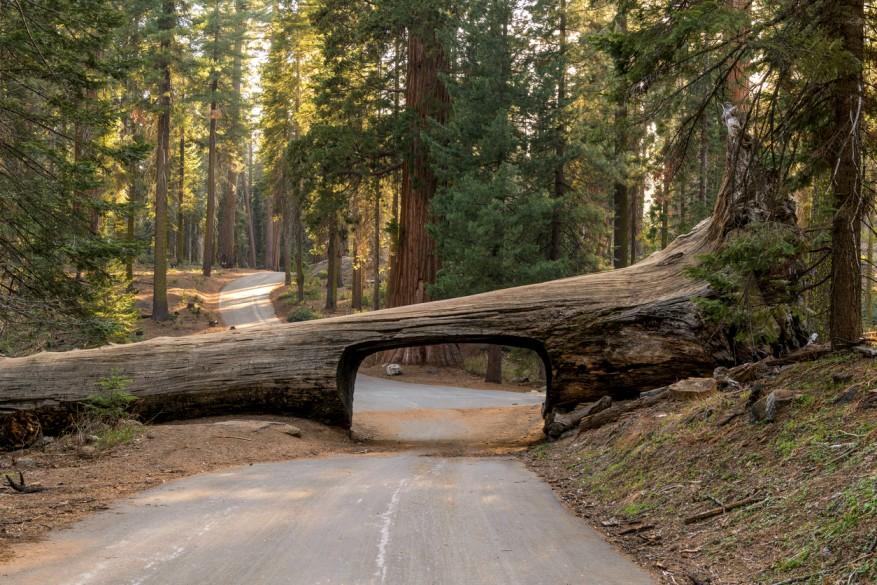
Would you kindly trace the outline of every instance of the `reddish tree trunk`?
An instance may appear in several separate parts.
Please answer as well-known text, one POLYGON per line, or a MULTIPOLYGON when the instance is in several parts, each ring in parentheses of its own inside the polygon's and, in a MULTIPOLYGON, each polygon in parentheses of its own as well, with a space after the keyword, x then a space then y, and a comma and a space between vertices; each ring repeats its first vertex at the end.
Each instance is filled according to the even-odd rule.
POLYGON ((410 149, 406 154, 403 169, 399 243, 396 261, 392 271, 392 294, 388 304, 395 307, 429 301, 426 287, 435 280, 437 265, 434 242, 425 229, 430 220, 429 205, 437 187, 437 180, 431 169, 427 147, 421 137, 431 121, 443 123, 447 120, 449 97, 439 75, 447 70, 447 61, 434 31, 423 38, 412 31, 409 35, 407 81, 405 92, 406 104, 412 114, 410 149))
POLYGON ((828 129, 830 136, 828 141, 829 167, 832 171, 832 190, 835 212, 832 223, 832 257, 830 323, 830 335, 832 346, 841 347, 857 342, 862 336, 861 301, 861 263, 860 248, 861 226, 865 205, 862 188, 862 159, 861 142, 864 113, 863 75, 864 41, 864 0, 836 0, 827 19, 844 49, 857 59, 856 67, 833 82, 833 123, 828 129))
MULTIPOLYGON (((446 55, 434 30, 424 32, 411 30, 408 36, 408 61, 406 77, 405 102, 411 113, 410 146, 403 163, 401 201, 397 255, 391 270, 389 306, 394 307, 430 301, 427 286, 435 281, 438 265, 434 242, 425 228, 430 222, 430 202, 437 189, 437 180, 431 168, 428 149, 421 136, 433 121, 442 124, 447 121, 450 98, 440 76, 448 70, 446 55)), ((389 361, 400 363, 431 363, 435 365, 455 365, 460 363, 459 350, 451 346, 431 346, 396 350, 389 361)))

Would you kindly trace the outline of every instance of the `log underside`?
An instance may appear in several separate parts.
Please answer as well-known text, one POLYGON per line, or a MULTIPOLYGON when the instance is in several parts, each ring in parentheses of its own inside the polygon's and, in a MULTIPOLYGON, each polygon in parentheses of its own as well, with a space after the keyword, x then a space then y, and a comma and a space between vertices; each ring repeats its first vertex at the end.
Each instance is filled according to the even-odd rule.
POLYGON ((59 353, 46 352, 22 358, 0 358, 0 412, 35 411, 47 433, 67 424, 78 403, 99 391, 99 382, 112 375, 127 379, 127 390, 140 398, 136 409, 147 420, 161 420, 241 412, 269 412, 301 415, 335 425, 350 426, 352 416, 353 380, 361 360, 377 351, 413 345, 449 342, 491 342, 530 348, 541 354, 549 374, 546 410, 567 407, 607 395, 620 399, 733 361, 725 340, 703 326, 691 297, 705 293, 705 285, 685 277, 682 270, 706 250, 707 221, 666 249, 629 268, 454 299, 308 322, 276 325, 181 338, 160 338, 138 343, 59 353))

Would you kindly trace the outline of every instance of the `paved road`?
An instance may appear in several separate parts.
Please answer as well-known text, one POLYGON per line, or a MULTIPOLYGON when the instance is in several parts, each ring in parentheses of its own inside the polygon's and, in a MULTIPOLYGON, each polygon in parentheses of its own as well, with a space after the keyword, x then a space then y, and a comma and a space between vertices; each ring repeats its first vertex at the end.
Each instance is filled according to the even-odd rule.
POLYGON ((515 460, 423 457, 415 454, 318 459, 258 465, 181 480, 140 495, 133 500, 53 536, 40 556, 28 555, 32 562, 0 568, 1 582, 10 585, 346 585, 648 585, 655 582, 560 505, 548 486, 515 460))
POLYGON ((354 389, 354 416, 360 412, 383 411, 398 411, 418 409, 457 409, 490 408, 521 405, 534 405, 543 403, 544 394, 538 393, 489 390, 478 390, 446 386, 429 385, 404 382, 404 375, 391 381, 359 374, 354 389))
POLYGON ((271 291, 284 282, 284 272, 258 272, 237 279, 228 284, 220 291, 219 308, 222 320, 229 327, 234 326, 237 330, 269 322, 279 322, 274 311, 270 298, 271 291))
MULTIPOLYGON (((429 457, 410 452, 398 455, 327 458, 258 465, 190 477, 141 494, 30 547, 17 561, 0 567, 0 583, 12 585, 478 585, 649 585, 654 580, 561 506, 548 486, 516 460, 504 458, 429 457)), ((538 403, 541 395, 479 391, 391 382, 362 376, 357 381, 354 403, 357 412, 387 417, 410 409, 495 407, 538 403)), ((225 288, 221 302, 225 323, 242 327, 269 320, 267 294, 278 276, 272 273, 244 277, 225 288)), ((454 432, 455 419, 443 419, 444 414, 474 411, 438 410, 429 425, 417 422, 416 433, 454 432)))

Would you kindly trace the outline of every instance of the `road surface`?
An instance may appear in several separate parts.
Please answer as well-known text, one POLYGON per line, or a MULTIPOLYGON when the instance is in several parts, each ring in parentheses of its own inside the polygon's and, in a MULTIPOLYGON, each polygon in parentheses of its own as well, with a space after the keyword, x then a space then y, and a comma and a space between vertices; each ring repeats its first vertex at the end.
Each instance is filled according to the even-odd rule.
POLYGON ((548 486, 516 460, 501 458, 441 458, 404 454, 317 459, 258 465, 184 479, 144 493, 126 503, 57 534, 14 566, 0 569, 1 581, 9 585, 368 585, 653 585, 652 579, 561 506, 548 486))
POLYGON ((376 411, 400 411, 418 409, 457 409, 490 408, 523 405, 540 405, 544 399, 544 394, 533 392, 520 392, 489 390, 480 390, 404 382, 404 375, 392 380, 377 378, 359 374, 354 387, 354 417, 357 413, 376 411))
POLYGON ((222 320, 226 326, 240 329, 270 322, 279 323, 270 298, 271 291, 284 282, 284 272, 258 272, 232 281, 220 290, 219 309, 222 320))
MULTIPOLYGON (((182 479, 140 494, 22 551, 20 558, 0 568, 0 582, 12 585, 489 585, 654 585, 651 577, 601 538, 599 534, 563 508, 547 485, 515 459, 496 457, 440 457, 411 451, 400 454, 335 457, 256 465, 182 479)), ((429 424, 419 414, 407 421, 416 428, 402 430, 421 440, 469 432, 457 416, 535 407, 543 398, 537 394, 470 390, 395 382, 362 376, 355 387, 354 416, 400 419, 413 413, 432 412, 429 424)), ((244 327, 271 319, 269 296, 276 274, 246 276, 223 289, 221 304, 226 324, 244 327)))

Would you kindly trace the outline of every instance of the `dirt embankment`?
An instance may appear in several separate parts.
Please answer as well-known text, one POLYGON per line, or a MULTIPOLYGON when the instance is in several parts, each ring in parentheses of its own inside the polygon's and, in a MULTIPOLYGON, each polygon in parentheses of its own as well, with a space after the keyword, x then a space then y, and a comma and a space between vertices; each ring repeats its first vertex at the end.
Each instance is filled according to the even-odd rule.
POLYGON ((528 451, 527 462, 551 484, 568 506, 645 564, 662 572, 665 582, 702 584, 877 583, 877 393, 877 362, 849 352, 773 370, 768 377, 734 391, 718 393, 696 402, 663 401, 649 408, 635 411, 613 423, 552 444, 544 444, 528 451), (784 396, 773 422, 751 422, 746 402, 756 383, 762 396, 784 396))
POLYGON ((168 274, 168 303, 172 319, 165 322, 158 323, 149 318, 151 314, 153 294, 152 275, 150 271, 136 271, 134 285, 136 291, 135 304, 142 318, 138 322, 133 340, 140 341, 157 337, 174 337, 219 331, 225 329, 219 314, 219 293, 224 286, 235 279, 255 272, 247 269, 215 269, 210 278, 203 277, 199 268, 186 268, 182 269, 169 269, 168 274))

